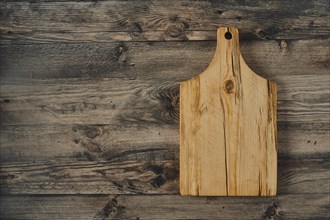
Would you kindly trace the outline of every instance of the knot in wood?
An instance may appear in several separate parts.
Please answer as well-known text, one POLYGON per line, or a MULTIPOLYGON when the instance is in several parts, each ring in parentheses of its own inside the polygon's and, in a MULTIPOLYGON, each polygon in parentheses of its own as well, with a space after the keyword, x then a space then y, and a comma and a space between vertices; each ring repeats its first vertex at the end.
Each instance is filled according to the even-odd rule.
POLYGON ((177 27, 171 27, 171 28, 167 30, 167 32, 170 36, 176 38, 174 37, 178 37, 182 34, 182 30, 177 27))
POLYGON ((234 82, 231 80, 227 80, 225 83, 225 87, 224 87, 226 92, 229 93, 231 93, 233 91, 234 87, 234 82))

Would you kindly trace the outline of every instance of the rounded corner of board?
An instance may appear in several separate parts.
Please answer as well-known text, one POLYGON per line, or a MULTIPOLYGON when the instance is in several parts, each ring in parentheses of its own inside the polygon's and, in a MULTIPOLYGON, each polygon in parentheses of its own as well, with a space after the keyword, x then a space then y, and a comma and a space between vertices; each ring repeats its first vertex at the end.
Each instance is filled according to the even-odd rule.
POLYGON ((195 81, 199 81, 200 75, 203 73, 193 76, 191 79, 184 80, 186 81, 181 81, 180 84, 180 90, 187 88, 187 87, 189 84, 194 82, 195 81))
POLYGON ((277 196, 277 192, 275 191, 276 192, 272 192, 264 196, 268 197, 277 196))
POLYGON ((180 85, 180 89, 182 89, 188 82, 189 84, 189 81, 190 79, 183 81, 181 81, 179 85, 180 85))
POLYGON ((180 190, 180 195, 183 196, 189 196, 189 195, 185 190, 184 192, 181 188, 180 190))

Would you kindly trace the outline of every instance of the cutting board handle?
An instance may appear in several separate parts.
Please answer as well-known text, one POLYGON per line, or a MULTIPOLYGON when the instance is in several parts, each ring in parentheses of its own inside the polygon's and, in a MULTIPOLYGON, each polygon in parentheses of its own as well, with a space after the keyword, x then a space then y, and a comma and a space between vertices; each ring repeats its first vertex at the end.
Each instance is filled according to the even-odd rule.
POLYGON ((220 59, 224 62, 228 61, 231 62, 231 59, 234 58, 239 59, 240 55, 239 42, 239 36, 238 29, 233 27, 219 27, 217 31, 217 46, 215 54, 215 59, 220 59))
POLYGON ((220 88, 221 86, 225 92, 229 94, 233 94, 239 92, 237 86, 240 82, 241 76, 241 71, 240 66, 243 65, 249 69, 242 58, 240 53, 239 42, 239 36, 238 29, 233 27, 220 27, 217 31, 217 45, 215 53, 212 60, 209 65, 207 69, 201 75, 217 74, 209 77, 213 78, 217 78, 217 82, 221 82, 220 88))

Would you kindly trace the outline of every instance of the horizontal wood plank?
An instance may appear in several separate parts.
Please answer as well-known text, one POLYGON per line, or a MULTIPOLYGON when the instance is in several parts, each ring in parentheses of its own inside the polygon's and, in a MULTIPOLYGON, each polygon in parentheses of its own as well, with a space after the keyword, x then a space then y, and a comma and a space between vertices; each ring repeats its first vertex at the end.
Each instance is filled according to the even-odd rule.
MULTIPOLYGON (((167 42, 125 43, 121 42, 113 43, 76 43, 62 44, 58 43, 42 44, 20 44, 0 45, 0 72, 2 81, 9 79, 38 79, 61 78, 87 78, 92 79, 97 78, 164 79, 189 79, 205 70, 212 58, 215 51, 216 41, 194 42, 167 42)), ((328 75, 329 63, 329 50, 324 46, 330 42, 327 38, 315 40, 275 41, 241 41, 240 44, 242 56, 253 71, 268 79, 277 81, 284 75, 315 75, 328 75)))
POLYGON ((217 219, 295 219, 299 220, 310 219, 330 219, 330 214, 328 206, 329 202, 329 196, 325 194, 315 194, 311 195, 307 194, 291 195, 282 195, 275 197, 184 197, 176 195, 148 196, 91 196, 74 195, 66 196, 61 195, 53 196, 1 196, 0 215, 1 219, 59 219, 63 220, 70 219, 92 219, 96 220, 113 219, 217 219))
POLYGON ((1 17, 0 24, 2 38, 11 40, 46 41, 70 41, 74 40, 89 41, 102 41, 125 40, 129 41, 172 40, 196 40, 215 39, 213 35, 219 26, 234 26, 240 29, 244 38, 278 39, 298 39, 316 37, 329 37, 328 6, 327 2, 322 0, 310 1, 271 1, 266 4, 262 1, 232 1, 228 2, 206 1, 154 1, 92 1, 80 2, 71 1, 67 2, 53 1, 32 2, 16 1, 0 3, 1 17))
MULTIPOLYGON (((179 194, 179 160, 159 161, 134 161, 114 162, 99 162, 54 160, 54 161, 15 163, 1 163, 1 182, 0 187, 2 194, 179 194)), ((278 163, 278 194, 298 193, 329 193, 329 170, 330 160, 280 160, 278 163)))
POLYGON ((329 158, 330 154, 329 144, 330 134, 329 129, 330 127, 328 123, 278 123, 278 151, 280 159, 296 159, 303 158, 307 159, 324 158, 329 158))
MULTIPOLYGON (((0 156, 1 162, 24 162, 46 160, 67 160, 114 161, 137 160, 150 160, 177 159, 179 154, 179 136, 178 125, 156 124, 118 124, 112 125, 73 125, 21 126, 1 126, 1 135, 0 144, 1 154, 0 156)), ((311 152, 310 156, 315 153, 321 154, 322 150, 323 140, 314 130, 313 135, 318 141, 319 150, 315 152, 311 152)), ((305 141, 300 145, 306 145, 305 141)))
MULTIPOLYGON (((112 125, 51 125, 1 126, 0 147, 1 152, 0 157, 1 162, 22 162, 52 160, 68 160, 113 161, 138 160, 173 160, 179 158, 179 126, 176 124, 171 125, 167 124, 144 124, 146 125, 126 124, 118 124, 112 125)), ((330 154, 329 143, 330 136, 329 131, 329 123, 292 123, 280 122, 278 125, 278 147, 279 159, 328 159, 330 154)))
MULTIPOLYGON (((11 82, 3 83, 1 87, 1 125, 22 125, 69 124, 112 124, 117 125, 121 123, 128 124, 136 123, 153 124, 161 123, 178 124, 179 114, 179 81, 112 79, 101 79, 95 80, 81 79, 57 80, 31 80, 24 82, 11 82)), ((277 81, 278 87, 278 122, 286 122, 290 121, 301 122, 329 122, 329 76, 306 75, 302 76, 283 76, 277 81)))

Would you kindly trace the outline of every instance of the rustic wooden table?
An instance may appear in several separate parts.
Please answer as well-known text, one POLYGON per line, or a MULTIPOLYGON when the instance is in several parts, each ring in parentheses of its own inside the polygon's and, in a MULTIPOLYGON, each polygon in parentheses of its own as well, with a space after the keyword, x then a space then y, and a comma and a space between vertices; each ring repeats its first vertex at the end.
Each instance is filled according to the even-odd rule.
POLYGON ((330 79, 329 70, 329 4, 328 0, 302 1, 254 1, 238 0, 218 1, 128 1, 110 0, 104 1, 17 0, 0 3, 1 138, 0 207, 0 219, 280 219, 330 219, 329 206, 330 201, 329 96, 330 79), (199 73, 206 68, 215 51, 217 26, 236 26, 240 29, 242 54, 248 64, 254 71, 278 84, 278 144, 279 152, 278 175, 278 195, 273 197, 183 197, 179 195, 179 90, 178 83, 199 73))

